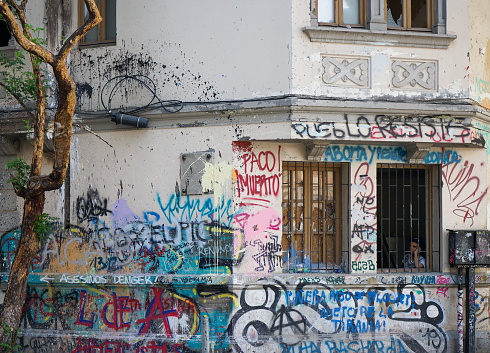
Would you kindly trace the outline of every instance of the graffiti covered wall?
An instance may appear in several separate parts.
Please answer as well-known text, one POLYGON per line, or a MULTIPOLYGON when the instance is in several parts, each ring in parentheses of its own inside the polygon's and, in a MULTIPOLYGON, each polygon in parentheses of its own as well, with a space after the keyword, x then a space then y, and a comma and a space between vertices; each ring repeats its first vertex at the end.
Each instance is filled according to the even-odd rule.
MULTIPOLYGON (((214 184, 214 194, 183 195, 175 168, 161 161, 157 168, 175 179, 129 173, 152 160, 150 148, 141 148, 134 158, 128 154, 113 161, 103 154, 96 157, 79 149, 72 159, 74 176, 89 175, 88 180, 71 186, 71 221, 66 228, 55 224, 52 233, 45 240, 32 268, 29 290, 23 311, 21 344, 26 352, 201 352, 208 336, 210 350, 217 352, 367 352, 374 349, 378 352, 452 352, 456 346, 457 308, 451 304, 457 300, 456 283, 450 273, 410 273, 376 274, 377 203, 376 186, 376 164, 381 163, 407 163, 407 148, 394 144, 394 134, 386 135, 383 145, 376 144, 370 133, 368 138, 343 144, 332 143, 324 147, 322 161, 348 164, 350 196, 348 204, 350 226, 346 228, 350 258, 344 273, 288 273, 283 261, 287 252, 282 241, 283 161, 306 161, 306 146, 297 142, 236 141, 217 151, 218 159, 203 179, 214 184), (105 166, 110 172, 126 167, 124 182, 98 175, 97 165, 107 160, 105 166)), ((434 145, 421 163, 441 166, 443 182, 444 223, 453 226, 485 226, 486 182, 486 149, 445 148, 434 145)), ((14 227, 0 237, 2 281, 6 281, 18 241, 19 229, 14 227)), ((477 326, 484 332, 489 331, 487 276, 477 278, 477 326)), ((440 127, 423 125, 423 134, 447 134, 442 139, 470 140, 463 126, 458 134, 451 126, 440 127)), ((168 151, 169 158, 178 160, 179 151, 168 151)), ((411 135, 407 127, 394 133, 411 135)), ((297 126, 291 131, 298 136, 297 126)))

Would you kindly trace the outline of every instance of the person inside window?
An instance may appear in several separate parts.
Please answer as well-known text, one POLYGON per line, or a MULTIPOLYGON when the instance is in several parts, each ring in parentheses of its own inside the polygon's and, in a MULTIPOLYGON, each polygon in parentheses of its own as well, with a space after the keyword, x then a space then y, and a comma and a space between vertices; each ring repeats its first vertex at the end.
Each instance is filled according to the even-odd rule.
POLYGON ((420 249, 419 242, 418 238, 413 238, 411 244, 411 252, 410 254, 406 254, 404 258, 404 267, 407 268, 425 268, 426 266, 425 258, 424 257, 420 255, 420 249))

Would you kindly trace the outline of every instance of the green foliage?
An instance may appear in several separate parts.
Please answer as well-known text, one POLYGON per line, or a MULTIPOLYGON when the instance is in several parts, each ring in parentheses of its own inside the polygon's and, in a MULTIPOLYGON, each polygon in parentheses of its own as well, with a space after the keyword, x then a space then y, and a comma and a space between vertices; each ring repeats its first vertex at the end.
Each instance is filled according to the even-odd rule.
POLYGON ((5 322, 1 324, 1 328, 3 331, 3 335, 8 335, 12 334, 8 342, 0 343, 0 347, 1 347, 7 352, 11 353, 16 352, 20 352, 22 346, 16 343, 21 331, 20 329, 14 330, 6 323, 5 322))
POLYGON ((32 129, 31 124, 30 126, 30 121, 26 119, 27 120, 23 120, 23 123, 24 121, 26 131, 30 132, 32 129))
MULTIPOLYGON (((0 54, 0 65, 3 69, 0 72, 2 76, 2 81, 7 91, 18 99, 23 103, 27 101, 35 101, 37 97, 36 78, 34 73, 28 68, 26 68, 26 62, 25 51, 20 50, 15 53, 13 57, 9 57, 5 54, 0 54)), ((34 28, 33 26, 27 25, 28 30, 32 33, 32 42, 42 46, 46 45, 46 40, 40 36, 44 28, 34 28)), ((38 57, 34 57, 32 61, 33 66, 39 67, 42 62, 42 59, 38 57)), ((44 79, 42 83, 43 92, 46 92, 48 80, 44 79)))
POLYGON ((19 157, 17 157, 7 162, 6 165, 7 170, 15 172, 11 179, 8 179, 7 182, 11 182, 14 188, 18 192, 22 192, 27 187, 27 183, 30 175, 30 166, 24 161, 19 157))
POLYGON ((52 223, 60 220, 56 217, 53 217, 46 213, 42 213, 42 214, 36 217, 36 219, 33 224, 33 229, 36 234, 41 242, 47 238, 52 231, 52 223))

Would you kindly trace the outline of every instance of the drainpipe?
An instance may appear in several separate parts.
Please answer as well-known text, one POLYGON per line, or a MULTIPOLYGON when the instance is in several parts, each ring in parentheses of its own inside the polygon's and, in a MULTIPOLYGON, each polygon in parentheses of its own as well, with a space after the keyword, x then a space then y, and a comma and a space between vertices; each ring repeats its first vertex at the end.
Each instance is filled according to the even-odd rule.
POLYGON ((463 353, 463 329, 464 325, 463 318, 463 297, 464 293, 462 285, 462 271, 460 267, 458 267, 458 307, 457 311, 458 323, 458 353, 463 353))
POLYGON ((466 332, 466 348, 465 353, 475 353, 475 322, 476 316, 475 293, 475 267, 467 267, 466 270, 466 292, 467 321, 466 332))
POLYGON ((209 317, 206 315, 203 316, 202 331, 201 330, 202 338, 202 353, 210 353, 209 343, 210 339, 209 332, 210 328, 209 327, 209 317))

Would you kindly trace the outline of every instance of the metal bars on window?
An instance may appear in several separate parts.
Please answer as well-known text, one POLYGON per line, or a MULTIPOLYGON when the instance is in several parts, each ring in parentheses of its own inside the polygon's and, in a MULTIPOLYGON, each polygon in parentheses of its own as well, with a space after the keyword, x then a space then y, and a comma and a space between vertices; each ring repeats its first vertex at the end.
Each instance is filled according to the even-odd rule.
POLYGON ((441 264, 441 245, 440 241, 441 217, 441 173, 440 166, 436 166, 401 164, 378 164, 377 173, 377 217, 378 221, 377 230, 377 264, 380 271, 414 272, 439 271, 441 264))
POLYGON ((341 163, 311 162, 283 162, 282 189, 283 235, 282 237, 283 259, 283 269, 288 272, 318 272, 333 271, 344 272, 347 262, 347 252, 343 253, 343 249, 341 236, 343 224, 341 216, 342 195, 341 168, 341 163), (342 258, 346 259, 343 267, 342 258))

